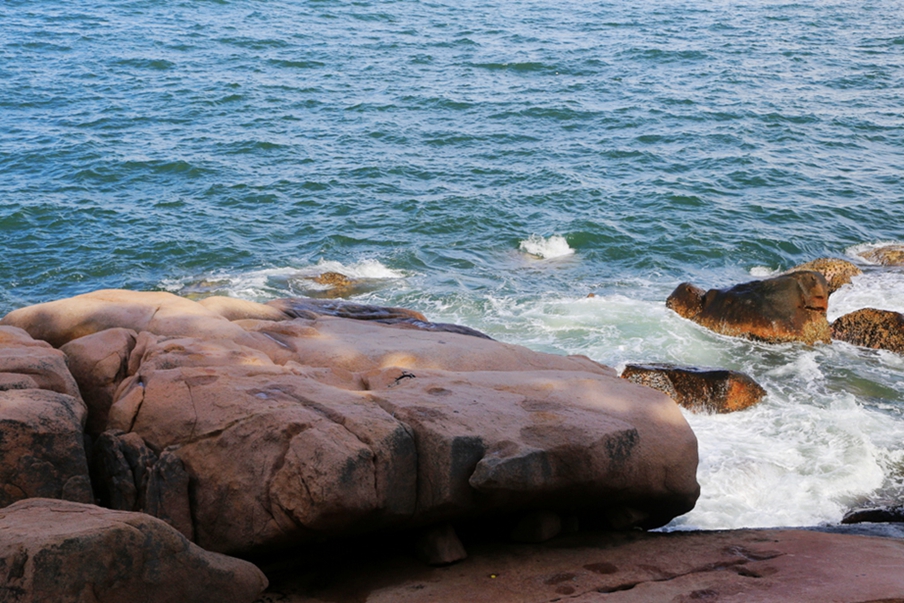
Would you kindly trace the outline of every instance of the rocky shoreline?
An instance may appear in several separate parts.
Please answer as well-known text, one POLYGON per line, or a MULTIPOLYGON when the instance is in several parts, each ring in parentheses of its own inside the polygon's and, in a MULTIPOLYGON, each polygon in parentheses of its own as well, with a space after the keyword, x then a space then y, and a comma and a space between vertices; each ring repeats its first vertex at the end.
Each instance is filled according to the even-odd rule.
MULTIPOLYGON (((661 377, 638 377, 642 386, 585 357, 548 355, 501 343, 463 326, 434 323, 410 310, 298 298, 261 304, 223 297, 193 301, 166 293, 105 290, 13 311, 0 323, 0 601, 553 601, 563 599, 582 601, 904 601, 904 541, 801 531, 757 531, 663 534, 645 533, 692 509, 698 496, 696 439, 674 401, 683 383, 710 394, 729 411, 756 402, 763 393, 737 375, 716 375, 726 384, 709 387, 695 371, 672 372, 661 392, 661 377)), ((796 325, 813 341, 822 341, 829 325, 813 327, 830 289, 823 272, 795 271, 775 290, 807 319, 785 323, 780 340, 796 325)), ((680 307, 729 308, 740 304, 687 287, 680 307)), ((711 310, 705 326, 725 324, 711 310)))

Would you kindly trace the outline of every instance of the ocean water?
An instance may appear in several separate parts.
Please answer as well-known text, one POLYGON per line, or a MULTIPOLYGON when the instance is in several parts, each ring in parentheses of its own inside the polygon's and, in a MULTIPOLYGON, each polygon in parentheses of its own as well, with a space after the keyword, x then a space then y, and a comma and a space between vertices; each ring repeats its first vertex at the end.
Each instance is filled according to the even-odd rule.
POLYGON ((628 362, 666 361, 746 370, 769 394, 758 407, 729 416, 686 415, 700 441, 702 496, 695 510, 672 523, 676 529, 836 523, 850 506, 904 498, 904 356, 845 345, 766 345, 716 336, 665 309, 664 298, 683 280, 708 288, 753 280, 822 256, 847 257, 866 271, 830 299, 830 319, 866 305, 904 312, 904 271, 868 265, 857 254, 868 246, 904 240, 904 1, 656 0, 649 2, 341 0, 68 0, 6 0, 0 10, 0 311, 107 287, 166 290, 193 297, 222 293, 255 300, 329 293, 307 278, 331 269, 362 280, 348 295, 357 301, 413 307, 437 321, 460 321, 498 339, 558 354, 581 353, 620 369, 628 362))

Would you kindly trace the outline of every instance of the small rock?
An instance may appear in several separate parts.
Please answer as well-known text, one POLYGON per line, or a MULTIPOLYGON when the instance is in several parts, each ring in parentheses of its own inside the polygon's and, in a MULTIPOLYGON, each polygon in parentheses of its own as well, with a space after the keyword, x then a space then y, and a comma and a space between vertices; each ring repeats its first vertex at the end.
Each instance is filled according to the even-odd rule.
POLYGON ((621 378, 665 392, 680 405, 691 410, 726 413, 745 409, 759 403, 767 392, 749 376, 740 372, 722 369, 711 369, 663 364, 648 364, 646 365, 627 365, 621 378))
POLYGON ((898 353, 904 353, 904 315, 896 312, 871 308, 866 308, 842 316, 834 321, 831 326, 832 338, 859 346, 887 350, 898 353))
POLYGON ((356 281, 340 273, 329 271, 321 274, 315 277, 308 277, 313 281, 319 284, 335 287, 349 287, 354 285, 356 281))
POLYGON ((535 543, 544 542, 553 538, 562 532, 563 523, 561 518, 557 513, 546 511, 539 511, 530 513, 522 517, 513 529, 510 534, 511 539, 517 542, 535 543))
POLYGON ((849 261, 837 258, 820 258, 815 260, 799 265, 787 271, 785 274, 801 271, 813 271, 818 272, 824 276, 827 282, 829 295, 840 289, 843 285, 852 283, 851 277, 862 274, 862 270, 858 267, 849 261))
POLYGON ((865 251, 860 254, 865 260, 887 266, 900 266, 904 265, 904 245, 894 244, 872 249, 865 251))
POLYGON ((429 565, 448 565, 467 558, 467 554, 451 523, 424 529, 416 540, 416 551, 419 558, 429 565))
POLYGON ((888 506, 856 509, 850 511, 845 514, 841 522, 842 524, 877 523, 904 522, 904 505, 888 506))

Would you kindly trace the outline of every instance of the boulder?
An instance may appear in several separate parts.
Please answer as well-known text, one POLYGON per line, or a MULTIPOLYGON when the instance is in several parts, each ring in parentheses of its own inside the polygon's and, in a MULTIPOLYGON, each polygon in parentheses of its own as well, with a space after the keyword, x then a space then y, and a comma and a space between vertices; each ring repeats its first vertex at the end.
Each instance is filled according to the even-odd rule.
MULTIPOLYGON (((70 342, 76 333, 129 327, 138 333, 108 415, 106 432, 97 442, 98 488, 110 505, 143 510, 164 517, 208 550, 249 554, 384 529, 413 529, 457 520, 542 511, 598 518, 614 528, 654 528, 691 509, 698 495, 696 439, 675 404, 664 395, 619 379, 613 370, 580 356, 566 357, 544 354, 470 334, 420 327, 431 324, 418 312, 321 301, 285 300, 270 305, 293 319, 276 321, 244 312, 233 322, 195 302, 157 293, 103 292, 16 311, 3 320, 22 323, 54 342, 70 342)), ((111 388, 123 373, 107 371, 111 388)))
POLYGON ((821 258, 799 265, 789 270, 785 274, 801 271, 813 271, 818 272, 823 275, 826 280, 828 288, 828 294, 830 295, 846 284, 850 284, 852 277, 862 274, 862 270, 854 264, 846 260, 835 258, 821 258))
POLYGON ((83 428, 87 413, 74 380, 67 370, 64 355, 43 342, 35 341, 20 329, 0 326, 0 442, 0 508, 25 498, 34 497, 59 498, 89 503, 93 500, 83 439, 83 428))
POLYGON ((890 505, 886 506, 879 506, 854 509, 846 513, 842 519, 841 524, 874 523, 900 523, 904 522, 904 505, 890 505))
POLYGON ((835 320, 831 326, 832 338, 859 346, 892 351, 904 355, 904 315, 898 312, 869 308, 865 308, 842 316, 835 320))
POLYGON ((378 554, 334 560, 325 559, 307 568, 318 580, 300 580, 295 573, 274 577, 272 587, 261 598, 294 603, 316 603, 326 601, 359 601, 363 603, 418 603, 431 600, 449 603, 547 603, 553 601, 588 603, 710 602, 727 603, 867 603, 898 603, 904 595, 904 547, 899 540, 795 530, 734 530, 717 532, 621 533, 584 532, 540 544, 465 543, 468 548, 468 560, 450 568, 426 568, 411 556, 378 554))
POLYGON ((220 603, 251 603, 268 585, 267 579, 257 568, 248 562, 205 551, 190 542, 163 522, 144 514, 109 510, 90 505, 44 499, 31 499, 0 509, 0 600, 11 603, 26 602, 82 603, 89 601, 99 603, 181 603, 186 601, 220 603))
POLYGON ((667 394, 680 405, 693 411, 724 413, 742 410, 759 403, 767 392, 749 376, 738 371, 681 366, 669 364, 654 364, 636 365, 628 364, 621 376, 629 381, 654 388, 667 394))
POLYGON ((77 383, 88 409, 86 431, 94 438, 106 429, 107 418, 114 394, 120 383, 128 375, 128 361, 137 339, 137 333, 131 329, 119 328, 111 328, 73 340, 61 347, 61 351, 66 355, 69 368, 77 383))
POLYGON ((900 266, 904 265, 904 245, 898 244, 891 244, 867 250, 861 253, 859 256, 870 262, 877 263, 886 266, 900 266))
POLYGON ((170 336, 198 336, 208 338, 234 338, 242 335, 242 330, 224 317, 196 302, 165 292, 137 292, 122 290, 101 290, 65 299, 29 306, 11 312, 0 321, 0 325, 9 325, 22 328, 34 338, 46 341, 55 347, 59 347, 75 339, 111 328, 121 328, 170 336))
POLYGON ((666 305, 684 317, 718 333, 772 343, 799 341, 811 345, 818 342, 826 343, 830 342, 830 331, 826 316, 828 293, 828 286, 822 274, 812 271, 802 271, 741 284, 724 290, 712 289, 701 295, 701 289, 686 283, 679 285, 667 300, 666 305))

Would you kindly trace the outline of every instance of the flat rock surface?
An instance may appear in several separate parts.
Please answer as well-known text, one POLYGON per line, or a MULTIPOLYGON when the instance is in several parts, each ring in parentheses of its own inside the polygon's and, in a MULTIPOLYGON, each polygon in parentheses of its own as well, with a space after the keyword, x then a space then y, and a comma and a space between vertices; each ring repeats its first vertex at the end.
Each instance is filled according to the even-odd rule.
POLYGON ((740 530, 720 532, 652 533, 585 533, 556 539, 542 545, 498 544, 468 545, 469 558, 449 567, 431 568, 403 554, 302 567, 271 576, 271 587, 257 601, 261 603, 417 603, 433 601, 446 603, 637 602, 835 603, 904 602, 904 541, 795 530, 740 530))

